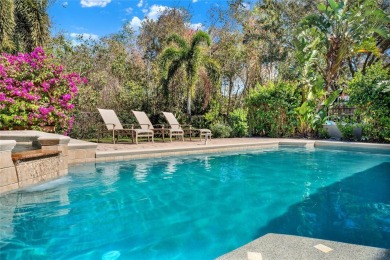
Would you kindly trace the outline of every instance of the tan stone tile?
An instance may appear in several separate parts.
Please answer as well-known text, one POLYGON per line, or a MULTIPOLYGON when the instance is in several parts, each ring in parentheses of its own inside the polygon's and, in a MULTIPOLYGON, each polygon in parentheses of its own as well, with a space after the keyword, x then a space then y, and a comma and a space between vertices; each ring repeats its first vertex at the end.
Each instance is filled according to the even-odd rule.
POLYGON ((77 157, 76 156, 75 150, 70 150, 68 153, 68 160, 73 160, 77 157))
POLYGON ((257 252, 247 252, 247 259, 250 260, 262 260, 263 258, 262 259, 262 254, 257 252))
POLYGON ((14 166, 14 164, 11 157, 11 152, 9 151, 4 151, 0 152, 0 168, 5 168, 9 167, 14 166))
POLYGON ((6 168, 0 169, 0 186, 7 186, 11 184, 17 183, 18 181, 16 171, 17 170, 13 167, 10 167, 6 168))
POLYGON ((84 150, 74 150, 75 156, 76 161, 78 159, 82 159, 86 158, 86 151, 84 150))
POLYGON ((314 246, 315 248, 325 253, 330 253, 328 252, 333 251, 333 249, 322 244, 316 244, 318 245, 314 246))
POLYGON ((13 183, 15 184, 12 184, 4 186, 0 186, 0 193, 8 192, 14 190, 18 189, 19 188, 19 184, 17 183, 13 183))

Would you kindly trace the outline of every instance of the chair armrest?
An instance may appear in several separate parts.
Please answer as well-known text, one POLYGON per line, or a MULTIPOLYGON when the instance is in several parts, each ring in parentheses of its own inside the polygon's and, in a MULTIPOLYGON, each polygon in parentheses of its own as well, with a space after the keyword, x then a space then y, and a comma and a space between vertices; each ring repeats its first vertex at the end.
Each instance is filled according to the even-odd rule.
POLYGON ((151 126, 153 125, 148 124, 139 124, 140 126, 144 125, 148 126, 148 130, 150 127, 151 126))
POLYGON ((110 130, 115 130, 115 124, 113 123, 105 123, 106 127, 108 128, 109 125, 112 125, 113 127, 114 128, 110 130))
POLYGON ((192 125, 186 124, 184 125, 179 125, 184 128, 182 129, 187 128, 192 129, 192 125))

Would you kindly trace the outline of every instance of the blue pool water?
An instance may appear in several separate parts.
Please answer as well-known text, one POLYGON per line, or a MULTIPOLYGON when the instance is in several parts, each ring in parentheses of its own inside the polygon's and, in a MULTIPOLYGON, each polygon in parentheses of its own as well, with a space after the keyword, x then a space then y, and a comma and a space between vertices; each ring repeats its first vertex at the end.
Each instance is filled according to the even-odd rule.
POLYGON ((208 155, 109 163, 91 164, 71 168, 68 176, 42 185, 0 196, 0 259, 213 259, 269 232, 305 236, 386 248, 390 248, 390 155, 385 153, 321 149, 282 148, 273 150, 230 154, 208 155))

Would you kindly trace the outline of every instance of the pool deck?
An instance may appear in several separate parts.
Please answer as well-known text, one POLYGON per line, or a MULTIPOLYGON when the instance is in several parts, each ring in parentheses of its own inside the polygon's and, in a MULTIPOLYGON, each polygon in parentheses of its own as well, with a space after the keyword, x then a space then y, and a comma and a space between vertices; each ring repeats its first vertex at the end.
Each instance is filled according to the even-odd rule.
MULTIPOLYGON (((151 142, 141 142, 137 145, 130 142, 128 143, 119 143, 115 144, 109 143, 97 143, 97 150, 98 154, 108 154, 111 152, 114 154, 120 151, 125 152, 125 151, 129 152, 160 151, 178 150, 183 149, 189 150, 196 149, 206 149, 216 147, 228 147, 251 146, 271 144, 290 145, 303 145, 350 147, 363 148, 390 149, 390 144, 363 143, 320 140, 302 139, 276 138, 259 138, 254 137, 250 138, 229 138, 211 139, 206 144, 204 140, 200 141, 200 139, 180 141, 166 142, 158 141, 153 143, 151 142)), ((83 142, 75 139, 71 139, 70 145, 83 142)))
MULTIPOLYGON (((390 151, 390 144, 381 144, 329 141, 301 139, 264 138, 227 138, 225 139, 214 139, 210 140, 206 143, 204 140, 200 141, 199 139, 193 140, 166 142, 140 142, 138 145, 130 143, 119 143, 115 144, 107 143, 98 143, 96 150, 96 162, 115 161, 156 157, 175 156, 179 155, 224 152, 242 150, 268 148, 275 148, 279 146, 303 146, 308 148, 319 147, 340 147, 352 149, 357 149, 372 148, 390 151)), ((75 145, 78 141, 72 139, 69 146, 75 145)))
POLYGON ((269 233, 231 252, 217 258, 217 260, 235 260, 239 259, 258 260, 262 260, 297 259, 302 260, 325 259, 329 260, 334 259, 346 260, 348 259, 359 260, 381 260, 390 259, 390 250, 372 247, 344 243, 319 239, 287 235, 269 233))

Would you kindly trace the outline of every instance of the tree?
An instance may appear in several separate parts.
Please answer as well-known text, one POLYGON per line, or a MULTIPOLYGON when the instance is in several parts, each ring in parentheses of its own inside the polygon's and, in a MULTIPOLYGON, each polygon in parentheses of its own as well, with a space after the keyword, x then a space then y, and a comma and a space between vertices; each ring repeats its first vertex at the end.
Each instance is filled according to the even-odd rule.
POLYGON ((0 3, 0 51, 6 51, 8 52, 12 51, 31 52, 38 46, 44 46, 50 37, 49 27, 50 29, 50 20, 47 11, 49 0, 2 0, 0 3))
POLYGON ((317 41, 321 44, 315 45, 315 49, 305 48, 305 51, 318 52, 319 57, 319 61, 314 63, 314 67, 319 74, 323 77, 325 84, 325 89, 329 92, 336 91, 339 87, 339 81, 342 70, 346 63, 347 59, 352 57, 358 53, 365 52, 380 53, 375 43, 374 33, 387 38, 389 34, 387 27, 389 20, 388 16, 378 7, 376 1, 372 0, 356 1, 350 2, 346 0, 339 2, 332 0, 328 0, 326 4, 320 3, 318 9, 320 13, 307 16, 301 22, 300 27, 303 28, 298 38, 308 41, 307 38, 311 38, 310 41, 317 41))
POLYGON ((6 51, 10 50, 14 48, 13 38, 13 34, 15 26, 14 11, 15 8, 13 0, 2 0, 4 1, 0 1, 0 51, 6 51))
POLYGON ((195 86, 199 78, 198 74, 202 68, 204 68, 214 83, 219 82, 219 65, 206 54, 206 50, 202 44, 211 45, 211 40, 209 35, 202 31, 198 31, 193 36, 189 45, 184 38, 176 34, 169 36, 167 40, 167 44, 174 43, 177 45, 175 46, 170 45, 164 49, 159 57, 162 75, 162 85, 164 89, 168 89, 170 82, 177 73, 183 68, 186 79, 187 105, 187 113, 190 119, 191 117, 191 99, 194 94, 195 86))

